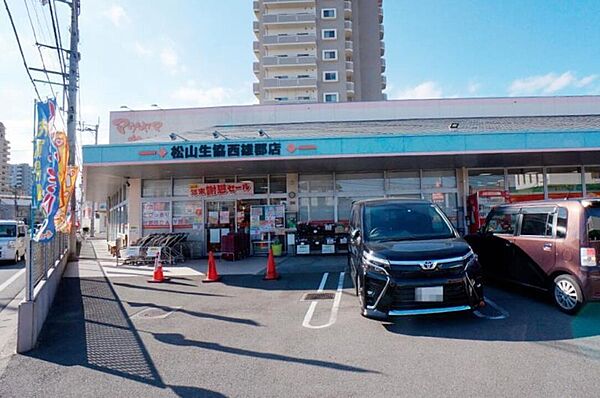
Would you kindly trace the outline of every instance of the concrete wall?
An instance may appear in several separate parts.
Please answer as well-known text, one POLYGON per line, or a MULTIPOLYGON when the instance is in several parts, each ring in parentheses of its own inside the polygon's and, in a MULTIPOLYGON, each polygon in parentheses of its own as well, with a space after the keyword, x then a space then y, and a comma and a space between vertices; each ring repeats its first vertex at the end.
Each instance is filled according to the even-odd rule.
POLYGON ((50 310, 67 263, 67 257, 65 254, 61 259, 56 267, 49 270, 48 278, 37 285, 34 291, 33 297, 33 301, 25 301, 20 304, 18 310, 17 353, 25 353, 35 348, 36 343, 45 321, 50 310))

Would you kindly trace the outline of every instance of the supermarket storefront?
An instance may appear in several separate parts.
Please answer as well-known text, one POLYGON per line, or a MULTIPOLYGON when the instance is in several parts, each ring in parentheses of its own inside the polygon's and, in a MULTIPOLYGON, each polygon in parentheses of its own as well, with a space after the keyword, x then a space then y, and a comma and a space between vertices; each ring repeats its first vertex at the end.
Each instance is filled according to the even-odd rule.
POLYGON ((208 250, 219 252, 227 236, 235 233, 242 239, 249 253, 261 254, 274 242, 281 243, 284 252, 297 254, 314 253, 340 253, 346 250, 345 229, 352 201, 361 198, 382 197, 424 198, 440 205, 463 234, 471 230, 495 202, 600 195, 600 128, 583 131, 464 133, 454 132, 412 135, 367 134, 349 137, 299 138, 241 140, 221 139, 194 141, 144 142, 84 147, 84 180, 87 197, 99 201, 108 201, 109 240, 123 234, 130 242, 155 232, 184 232, 195 243, 193 256, 205 255, 208 250))

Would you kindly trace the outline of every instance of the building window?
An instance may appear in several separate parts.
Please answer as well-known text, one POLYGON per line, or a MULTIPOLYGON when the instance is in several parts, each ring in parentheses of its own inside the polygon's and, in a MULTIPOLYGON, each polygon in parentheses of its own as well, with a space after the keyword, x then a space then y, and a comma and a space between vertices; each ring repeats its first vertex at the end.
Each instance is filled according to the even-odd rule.
POLYGON ((337 50, 323 50, 322 53, 322 59, 325 60, 330 61, 334 61, 338 59, 338 54, 337 50))
POLYGON ((334 8, 328 8, 326 9, 322 9, 321 12, 321 18, 324 19, 335 19, 336 17, 336 9, 334 8))
POLYGON ((297 75, 297 78, 310 78, 310 75, 306 74, 301 74, 297 75))
POLYGON ((288 97, 275 97, 274 100, 277 101, 288 101, 288 97))
POLYGON ((286 75, 277 75, 273 77, 276 79, 287 79, 290 77, 286 75))
POLYGON ((327 71, 323 72, 323 81, 330 82, 337 82, 338 80, 338 72, 336 71, 327 71))
POLYGON ((336 29, 322 29, 322 39, 325 40, 335 40, 337 37, 337 33, 336 29))
POLYGON ((301 174, 299 178, 299 185, 298 183, 300 193, 318 193, 333 192, 334 189, 333 184, 333 174, 325 174, 311 175, 301 174))
POLYGON ((167 197, 171 196, 172 189, 171 188, 171 182, 170 178, 165 180, 143 180, 142 185, 142 197, 167 197))
POLYGON ((324 102, 339 102, 339 97, 338 93, 325 93, 324 92, 323 97, 324 102))
POLYGON ((562 199, 582 197, 583 196, 582 185, 581 171, 579 167, 563 167, 559 168, 548 168, 546 172, 547 188, 549 198, 556 199, 562 199))

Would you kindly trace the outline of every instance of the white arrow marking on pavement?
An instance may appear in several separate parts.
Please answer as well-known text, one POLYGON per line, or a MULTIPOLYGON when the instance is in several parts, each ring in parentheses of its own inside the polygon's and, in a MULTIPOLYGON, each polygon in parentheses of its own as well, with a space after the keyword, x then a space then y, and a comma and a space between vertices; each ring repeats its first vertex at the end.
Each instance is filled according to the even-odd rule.
MULTIPOLYGON (((314 326, 310 324, 313 315, 318 301, 312 301, 310 306, 307 312, 303 322, 303 327, 314 329, 320 329, 328 327, 334 324, 337 319, 337 315, 341 301, 345 272, 341 272, 338 283, 337 290, 335 295, 330 317, 329 322, 323 325, 318 326, 314 326)), ((318 292, 322 292, 324 288, 327 279, 328 273, 324 273, 318 292)))

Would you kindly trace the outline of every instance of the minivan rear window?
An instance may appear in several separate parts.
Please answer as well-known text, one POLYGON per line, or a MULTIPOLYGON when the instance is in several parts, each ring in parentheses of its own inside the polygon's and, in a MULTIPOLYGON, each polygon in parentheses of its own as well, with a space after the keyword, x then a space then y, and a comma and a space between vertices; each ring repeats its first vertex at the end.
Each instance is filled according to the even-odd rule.
POLYGON ((600 207, 590 207, 586 209, 586 224, 589 241, 600 241, 600 207))
POLYGON ((0 225, 0 238, 12 237, 16 237, 16 225, 0 225))

